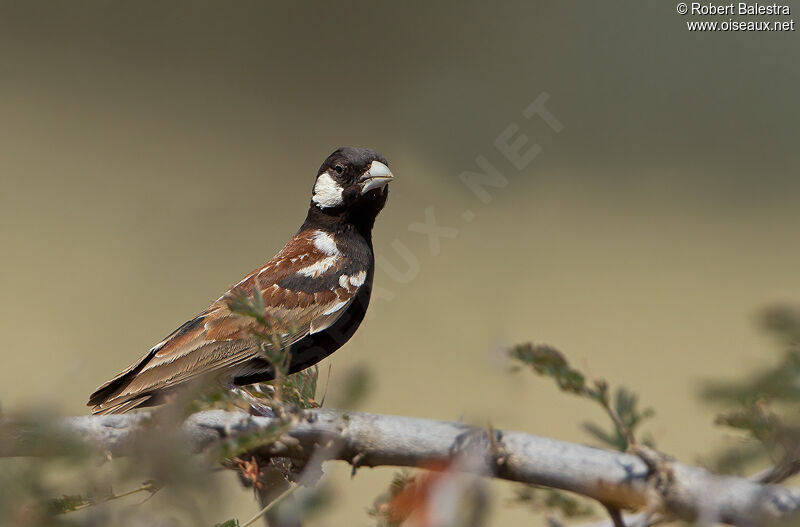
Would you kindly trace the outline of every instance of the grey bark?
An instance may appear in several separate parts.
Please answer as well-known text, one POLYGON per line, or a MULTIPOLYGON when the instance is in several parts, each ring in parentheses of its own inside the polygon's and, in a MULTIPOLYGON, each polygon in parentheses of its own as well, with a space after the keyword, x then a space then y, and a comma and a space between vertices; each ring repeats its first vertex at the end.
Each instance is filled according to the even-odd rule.
MULTIPOLYGON (((777 485, 768 485, 742 478, 712 474, 704 469, 666 460, 655 467, 652 461, 639 456, 596 448, 515 432, 487 431, 461 424, 423 419, 319 409, 307 411, 279 442, 259 448, 259 455, 287 457, 304 463, 323 450, 328 458, 346 461, 356 467, 389 466, 415 467, 438 461, 446 462, 467 454, 480 462, 459 463, 464 470, 487 476, 570 491, 599 501, 607 506, 630 510, 644 507, 687 520, 712 521, 744 526, 758 525, 789 516, 800 508, 800 492, 777 485)), ((188 446, 199 452, 221 441, 267 428, 274 422, 272 418, 250 416, 244 413, 209 410, 192 415, 181 426, 188 446)), ((65 429, 117 456, 126 454, 147 414, 73 417, 64 420, 65 429)), ((0 456, 37 454, 27 449, 25 437, 15 437, 11 443, 7 440, 0 447, 0 456)))

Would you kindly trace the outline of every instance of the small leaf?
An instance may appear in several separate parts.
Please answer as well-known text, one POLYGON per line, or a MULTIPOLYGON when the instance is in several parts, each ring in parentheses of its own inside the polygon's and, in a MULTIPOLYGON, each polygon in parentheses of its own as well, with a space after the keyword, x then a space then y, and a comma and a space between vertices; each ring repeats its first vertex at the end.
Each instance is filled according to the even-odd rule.
POLYGON ((597 425, 590 422, 586 422, 581 425, 585 431, 607 446, 623 452, 627 447, 627 443, 623 437, 618 432, 613 435, 608 433, 597 425))
POLYGON ((769 441, 775 437, 782 427, 782 423, 779 417, 768 410, 766 403, 758 402, 740 410, 718 415, 715 420, 715 424, 722 425, 749 432, 752 437, 763 442, 769 441))
POLYGON ((319 406, 314 399, 316 393, 318 377, 318 366, 313 367, 285 377, 283 392, 284 397, 287 402, 301 409, 318 408, 319 406))
POLYGON ((586 394, 585 378, 582 373, 569 367, 567 360, 558 350, 549 346, 541 345, 524 344, 513 348, 510 352, 512 357, 532 367, 536 373, 554 378, 561 390, 577 394, 586 394))
POLYGON ((56 498, 49 500, 48 506, 53 514, 62 514, 73 511, 86 505, 91 503, 89 499, 77 494, 73 495, 64 495, 60 498, 56 498))
POLYGON ((789 344, 800 342, 800 305, 777 305, 769 308, 764 311, 761 317, 762 326, 768 331, 774 334, 789 344))
POLYGON ((607 382, 599 378, 587 384, 585 376, 579 371, 570 367, 564 355, 554 348, 544 345, 534 345, 528 343, 514 347, 509 352, 510 356, 523 364, 530 366, 536 373, 553 378, 561 390, 587 398, 600 404, 609 416, 617 430, 612 434, 608 434, 595 425, 584 424, 585 430, 608 445, 623 451, 628 449, 628 438, 633 440, 635 430, 640 423, 654 414, 650 407, 639 412, 637 408, 638 396, 624 388, 618 388, 614 395, 614 404, 610 405, 610 390, 607 382))

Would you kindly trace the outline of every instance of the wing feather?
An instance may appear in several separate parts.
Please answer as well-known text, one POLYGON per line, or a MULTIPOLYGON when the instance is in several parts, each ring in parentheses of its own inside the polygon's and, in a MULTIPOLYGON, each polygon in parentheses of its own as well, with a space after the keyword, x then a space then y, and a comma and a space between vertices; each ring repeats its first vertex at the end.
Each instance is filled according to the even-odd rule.
POLYGON ((348 273, 361 272, 361 266, 340 257, 320 275, 311 277, 303 270, 321 259, 332 257, 315 246, 312 232, 297 236, 274 258, 248 275, 202 313, 179 328, 150 350, 145 356, 98 389, 89 399, 95 413, 122 413, 149 401, 151 395, 208 375, 223 374, 261 355, 260 344, 252 332, 257 329, 254 320, 231 312, 228 302, 232 295, 241 293, 252 295, 258 288, 264 299, 267 316, 272 324, 270 329, 279 332, 283 346, 290 346, 308 335, 329 328, 350 305, 363 282, 340 278, 348 273))

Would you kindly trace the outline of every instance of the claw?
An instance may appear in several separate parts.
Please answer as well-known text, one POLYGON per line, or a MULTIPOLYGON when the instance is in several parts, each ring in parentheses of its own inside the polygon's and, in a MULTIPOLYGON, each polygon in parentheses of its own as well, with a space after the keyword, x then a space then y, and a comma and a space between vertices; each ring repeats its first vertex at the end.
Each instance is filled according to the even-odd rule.
POLYGON ((241 387, 235 387, 230 390, 232 391, 246 401, 249 405, 254 415, 271 418, 275 417, 274 412, 270 406, 264 403, 264 399, 255 396, 245 388, 241 387))

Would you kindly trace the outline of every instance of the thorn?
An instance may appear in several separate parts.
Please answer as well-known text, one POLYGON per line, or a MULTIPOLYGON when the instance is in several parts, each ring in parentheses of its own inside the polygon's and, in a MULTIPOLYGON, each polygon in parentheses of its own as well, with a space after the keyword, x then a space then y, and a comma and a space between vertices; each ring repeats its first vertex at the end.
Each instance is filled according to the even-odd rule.
POLYGON ((363 452, 359 452, 352 458, 350 462, 352 466, 351 474, 351 478, 355 477, 357 470, 361 465, 361 463, 365 456, 363 452))

